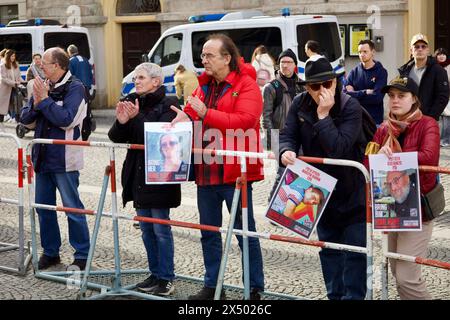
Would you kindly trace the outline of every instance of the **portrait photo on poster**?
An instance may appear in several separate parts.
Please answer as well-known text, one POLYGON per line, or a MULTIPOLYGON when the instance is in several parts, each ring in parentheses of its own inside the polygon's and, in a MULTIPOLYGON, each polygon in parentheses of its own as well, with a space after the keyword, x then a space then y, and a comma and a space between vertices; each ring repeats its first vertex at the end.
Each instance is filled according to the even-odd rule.
POLYGON ((373 224, 373 229, 377 231, 393 232, 406 231, 422 231, 422 221, 420 195, 420 185, 418 167, 417 152, 404 153, 394 153, 391 158, 382 154, 369 156, 371 179, 372 210, 373 224))
POLYGON ((192 142, 192 122, 177 123, 173 128, 170 123, 158 122, 145 123, 145 162, 146 166, 145 171, 145 180, 146 184, 170 184, 187 182, 189 178, 189 173, 191 164, 192 142))
POLYGON ((302 161, 297 159, 294 165, 289 165, 284 172, 276 191, 270 202, 266 215, 267 218, 283 227, 288 229, 296 233, 305 239, 309 239, 315 229, 326 206, 337 181, 336 179, 312 166, 302 161))

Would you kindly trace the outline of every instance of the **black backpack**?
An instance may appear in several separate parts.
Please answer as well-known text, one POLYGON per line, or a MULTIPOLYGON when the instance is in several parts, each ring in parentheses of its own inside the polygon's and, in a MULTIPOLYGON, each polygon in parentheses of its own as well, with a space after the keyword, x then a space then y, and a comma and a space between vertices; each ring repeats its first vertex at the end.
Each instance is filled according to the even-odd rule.
MULTIPOLYGON (((365 108, 361 106, 362 114, 362 132, 360 140, 360 147, 363 151, 363 155, 365 152, 365 150, 368 143, 372 141, 375 133, 377 129, 376 123, 375 122, 371 116, 365 108)), ((345 94, 341 94, 341 110, 345 105, 351 97, 349 95, 345 94)))
POLYGON ((87 141, 90 135, 96 128, 96 124, 93 118, 92 110, 91 109, 89 97, 90 97, 89 91, 82 83, 79 79, 72 75, 66 82, 63 86, 62 90, 57 92, 51 92, 49 95, 55 100, 59 101, 63 100, 69 89, 70 84, 75 81, 77 81, 81 83, 85 89, 85 93, 87 100, 87 112, 86 116, 83 120, 82 126, 81 135, 83 141, 87 141))

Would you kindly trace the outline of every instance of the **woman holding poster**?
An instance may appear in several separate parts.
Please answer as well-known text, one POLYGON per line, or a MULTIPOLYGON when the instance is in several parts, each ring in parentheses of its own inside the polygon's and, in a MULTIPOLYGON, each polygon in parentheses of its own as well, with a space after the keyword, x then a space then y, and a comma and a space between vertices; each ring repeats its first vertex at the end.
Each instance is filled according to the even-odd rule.
MULTIPOLYGON (((145 137, 144 132, 145 122, 171 122, 175 117, 177 113, 169 108, 174 105, 178 107, 178 102, 176 98, 165 97, 165 89, 163 85, 162 70, 158 65, 151 63, 144 63, 136 66, 134 81, 137 93, 130 94, 122 101, 117 104, 116 111, 116 120, 108 133, 110 140, 116 143, 144 144, 145 137)), ((134 150, 128 149, 122 172, 123 202, 124 207, 128 201, 132 201, 138 216, 156 218, 169 220, 170 208, 179 207, 181 200, 181 189, 179 184, 160 184, 146 185, 145 180, 145 150, 134 150)), ((147 253, 148 262, 151 273, 150 277, 137 284, 137 289, 144 292, 164 296, 170 295, 174 290, 173 282, 174 276, 174 248, 172 232, 169 225, 146 223, 140 222, 140 228, 142 232, 142 237, 147 253)), ((162 149, 171 148, 174 142, 168 138, 161 145, 162 149)), ((170 152, 163 151, 169 156, 170 152)))
MULTIPOLYGON (((438 124, 433 118, 423 115, 421 111, 421 104, 418 97, 418 86, 412 79, 397 77, 381 90, 388 95, 389 117, 378 129, 372 142, 370 142, 366 150, 366 154, 384 154, 390 158, 393 153, 404 152, 418 152, 418 165, 438 166, 440 151, 440 141, 438 124)), ((390 259, 392 273, 396 279, 398 292, 401 299, 412 299, 416 300, 425 299, 432 299, 426 288, 426 283, 422 277, 420 265, 399 260, 390 259)), ((413 256, 426 257, 428 245, 432 235, 433 222, 427 220, 422 212, 422 231, 414 232, 390 232, 388 236, 389 240, 389 251, 413 256)), ((409 176, 400 172, 389 172, 387 179, 387 187, 398 203, 405 199, 402 195, 403 185, 409 184, 409 176)), ((434 188, 437 182, 437 174, 420 172, 420 189, 422 194, 426 194, 434 188)))

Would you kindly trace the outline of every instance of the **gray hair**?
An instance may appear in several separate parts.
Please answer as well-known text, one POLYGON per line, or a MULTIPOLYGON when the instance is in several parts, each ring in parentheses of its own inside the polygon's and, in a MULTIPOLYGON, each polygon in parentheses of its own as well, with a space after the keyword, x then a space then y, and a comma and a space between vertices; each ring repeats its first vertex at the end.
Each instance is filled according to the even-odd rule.
POLYGON ((71 44, 67 49, 68 53, 71 55, 79 54, 77 53, 79 52, 77 47, 78 46, 76 46, 73 44, 71 44))
POLYGON ((159 65, 152 63, 147 62, 139 65, 135 68, 135 72, 139 71, 140 70, 144 71, 149 77, 154 78, 159 78, 161 86, 164 82, 162 71, 161 67, 159 65))

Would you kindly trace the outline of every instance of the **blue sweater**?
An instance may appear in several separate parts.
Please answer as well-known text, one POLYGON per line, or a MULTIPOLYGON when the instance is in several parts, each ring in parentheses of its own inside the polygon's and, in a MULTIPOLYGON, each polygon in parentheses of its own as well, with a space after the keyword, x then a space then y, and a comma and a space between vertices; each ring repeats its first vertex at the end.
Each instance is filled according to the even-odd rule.
POLYGON ((359 100, 360 104, 365 108, 374 119, 377 124, 381 124, 383 121, 383 116, 384 112, 383 103, 384 94, 381 93, 381 89, 387 84, 387 72, 380 62, 376 61, 374 66, 371 68, 366 70, 361 63, 350 71, 346 81, 346 86, 350 85, 354 88, 355 92, 348 92, 344 86, 344 92, 359 100), (373 94, 369 95, 366 92, 367 89, 375 90, 373 94))

